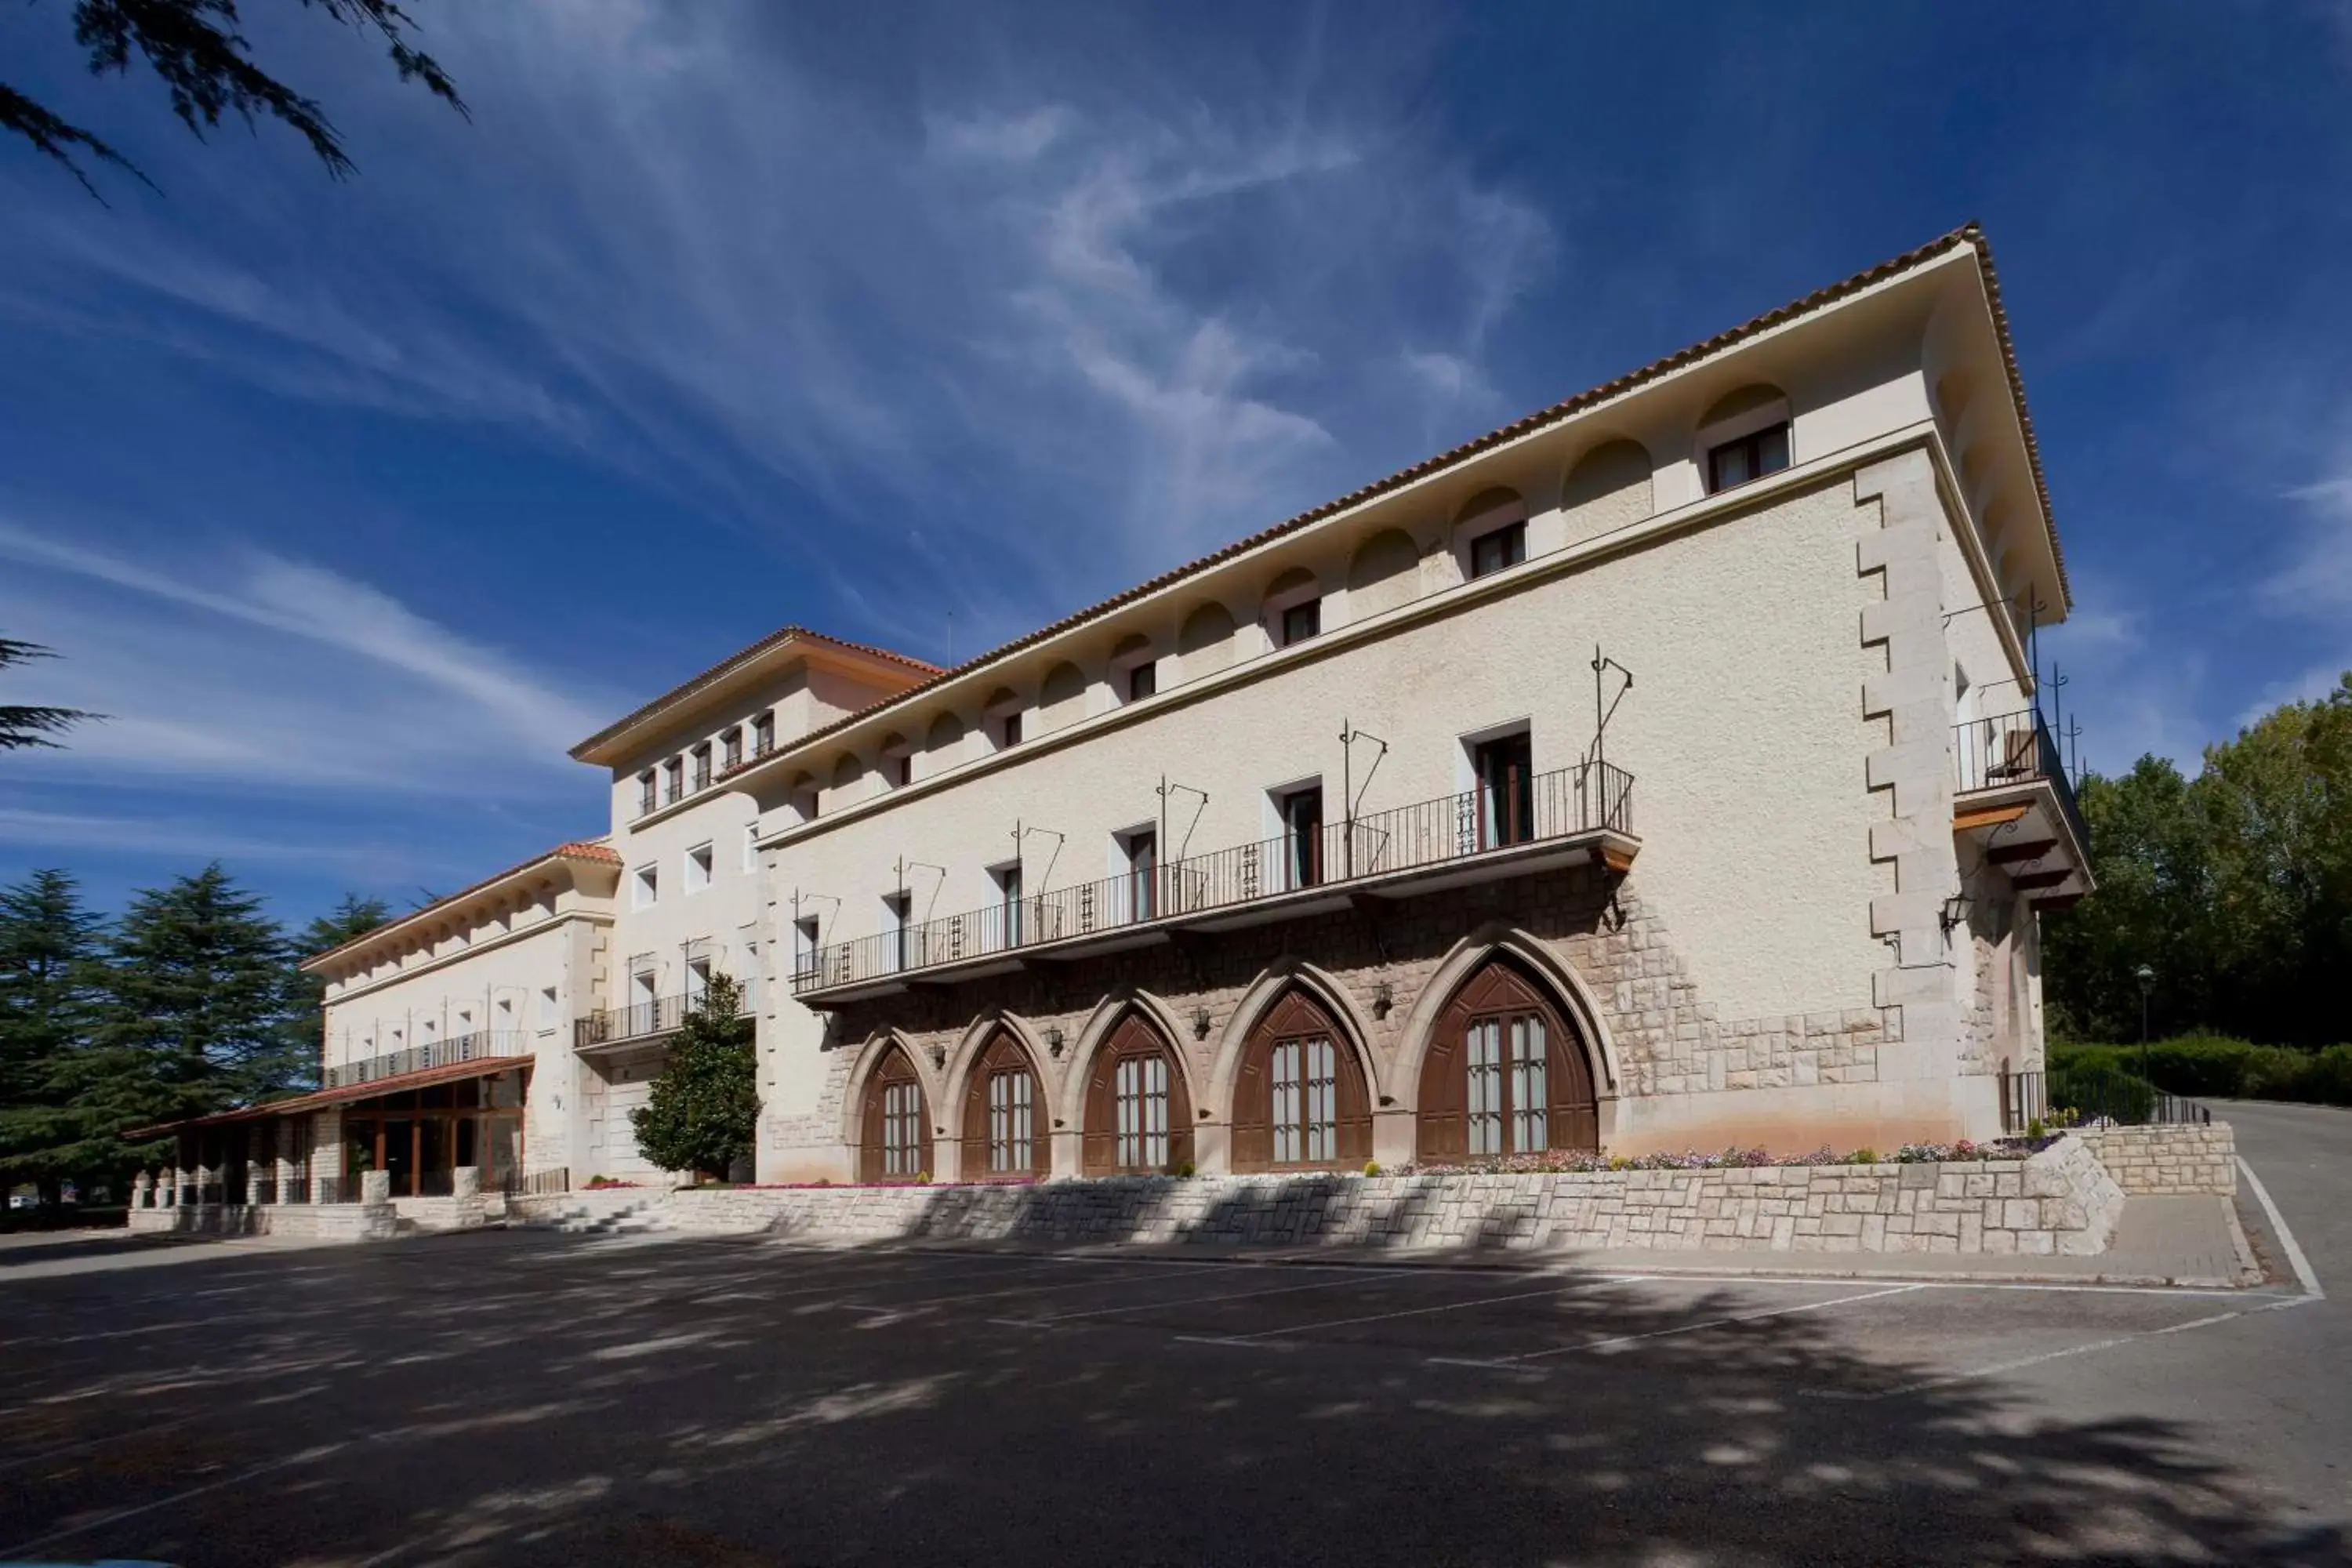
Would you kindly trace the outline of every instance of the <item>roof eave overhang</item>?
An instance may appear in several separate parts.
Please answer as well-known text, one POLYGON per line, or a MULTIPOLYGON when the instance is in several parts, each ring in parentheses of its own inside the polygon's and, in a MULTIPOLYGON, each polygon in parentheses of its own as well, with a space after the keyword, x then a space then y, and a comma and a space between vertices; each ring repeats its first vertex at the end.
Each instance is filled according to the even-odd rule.
POLYGON ((621 764, 654 739, 688 717, 804 661, 848 671, 922 683, 937 673, 934 667, 895 656, 887 656, 793 626, 754 644, 668 691, 572 748, 568 754, 578 763, 608 767, 621 764))
POLYGON ((322 973, 338 961, 350 959, 373 948, 404 937, 421 925, 447 913, 454 906, 509 889, 514 885, 552 867, 572 868, 594 865, 618 875, 619 860, 575 854, 560 848, 523 862, 332 948, 302 959, 298 966, 303 973, 322 973))

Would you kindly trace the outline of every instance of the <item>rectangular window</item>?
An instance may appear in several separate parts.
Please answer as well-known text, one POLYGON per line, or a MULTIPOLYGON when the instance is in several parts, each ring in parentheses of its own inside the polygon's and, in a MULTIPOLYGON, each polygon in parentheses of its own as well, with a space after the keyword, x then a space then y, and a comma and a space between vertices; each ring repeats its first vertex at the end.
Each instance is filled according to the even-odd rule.
POLYGON ((687 967, 686 1002, 689 1009, 701 1005, 708 994, 712 967, 708 959, 697 959, 689 962, 687 967))
POLYGON ((639 792, 639 806, 641 814, 649 813, 657 808, 658 799, 656 773, 654 770, 649 769, 638 775, 639 792))
POLYGON ((1156 830, 1143 829, 1129 834, 1124 841, 1123 847, 1128 866, 1128 901, 1130 919, 1138 921, 1156 919, 1158 870, 1156 830))
POLYGON ((683 796, 684 766, 682 758, 673 757, 664 764, 664 804, 675 803, 683 796))
POLYGON ((1481 577, 1523 563, 1526 558, 1526 524, 1521 521, 1493 531, 1475 539, 1472 546, 1471 576, 1481 577))
POLYGON ((1124 1170, 1162 1170, 1169 1162, 1169 1100, 1166 1058, 1154 1054, 1120 1059, 1115 1074, 1116 1141, 1115 1163, 1124 1170))
POLYGON ((1022 738, 1022 718, 1018 712, 1003 717, 999 725, 999 749, 1008 749, 1019 743, 1022 738))
POLYGON ((1477 782, 1478 849, 1526 843, 1536 837, 1531 740, 1527 731, 1478 744, 1472 753, 1477 782))
POLYGON ((816 973, 820 935, 818 917, 810 916, 797 919, 793 922, 793 972, 796 981, 804 985, 816 973))
POLYGON ((1520 1015, 1509 1019, 1511 1111, 1513 1145, 1517 1152, 1528 1154, 1548 1148, 1547 1110, 1548 1106, 1547 1048, 1543 1021, 1534 1015, 1520 1015))
POLYGON ((727 731, 722 739, 722 754, 723 767, 730 771, 739 766, 742 760, 742 731, 740 725, 727 731))
POLYGON ((885 931, 890 941, 889 945, 896 970, 910 967, 912 933, 910 921, 911 894, 904 889, 884 896, 885 931))
POLYGON ((1500 1020, 1482 1019, 1470 1023, 1465 1042, 1467 1081, 1466 1107, 1467 1151, 1473 1156, 1496 1154, 1503 1152, 1503 1084, 1500 1054, 1500 1020))
POLYGON ((1710 492, 1727 489, 1789 467, 1790 459, 1790 426, 1784 422, 1713 447, 1708 454, 1708 486, 1710 492))
POLYGON ((912 783, 912 752, 887 759, 890 779, 894 787, 905 787, 912 783))
POLYGON ((991 874, 997 882, 1000 897, 1000 914, 1006 946, 1018 946, 1024 939, 1023 921, 1023 885, 1022 869, 1018 862, 992 869, 991 874))
POLYGON ((747 873, 755 872, 758 868, 757 841, 759 837, 759 824, 756 819, 744 825, 741 850, 741 869, 747 873))
POLYGON ((887 1176, 911 1177, 919 1174, 921 1142, 921 1104, 919 1084, 909 1081, 887 1084, 885 1089, 883 1116, 884 1170, 887 1176))
POLYGON ((990 1169, 998 1173, 1026 1172, 1034 1168, 1033 1078, 1024 1068, 995 1073, 989 1080, 988 1092, 990 1169))
POLYGON ((1307 888, 1321 883, 1323 810, 1322 791, 1318 785, 1293 791, 1281 798, 1280 809, 1284 828, 1286 889, 1307 888))
POLYGON ((712 772, 712 751, 709 742, 695 747, 691 754, 693 765, 693 789, 698 793, 710 785, 712 772))
POLYGON ((638 868, 634 875, 632 907, 637 910, 653 907, 657 901, 658 887, 658 870, 655 865, 646 865, 638 868))
POLYGON ((1336 1054, 1328 1038, 1312 1037, 1276 1042, 1272 1053, 1272 1124, 1275 1164, 1328 1163, 1337 1153, 1336 1054))
POLYGON ((552 1031, 560 1023, 559 994, 556 986, 541 987, 539 994, 538 1016, 538 1028, 542 1031, 552 1031))
POLYGON ((1281 613, 1280 641, 1284 647, 1312 637, 1319 634, 1319 598, 1289 606, 1281 613))
POLYGON ((753 747, 755 756, 763 756, 774 750, 775 737, 775 725, 773 710, 768 710, 756 717, 753 721, 753 747))
POLYGON ((707 890, 710 887, 713 878, 715 858, 712 844, 706 843, 687 850, 684 861, 684 892, 689 896, 707 890))
POLYGON ((1127 700, 1131 702, 1150 697, 1156 693, 1156 662, 1148 660, 1131 668, 1127 673, 1127 700))

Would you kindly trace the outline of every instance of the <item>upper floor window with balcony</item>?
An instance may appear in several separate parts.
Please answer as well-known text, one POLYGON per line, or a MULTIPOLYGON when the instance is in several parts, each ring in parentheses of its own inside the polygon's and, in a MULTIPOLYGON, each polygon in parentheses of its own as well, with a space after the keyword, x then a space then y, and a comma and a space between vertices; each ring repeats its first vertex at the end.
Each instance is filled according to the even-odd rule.
POLYGON ((1748 436, 1713 447, 1708 453, 1708 480, 1710 492, 1724 490, 1790 467, 1790 426, 1783 422, 1748 436))
POLYGON ((764 756, 772 752, 775 745, 775 717, 772 710, 761 712, 752 721, 752 741, 754 756, 764 756))
POLYGON ((722 738, 722 765, 725 770, 731 771, 741 764, 743 736, 740 725, 729 729, 722 738))
POLYGON ((1704 469, 1708 493, 1719 492, 1789 468, 1791 458, 1790 401, 1776 386, 1753 383, 1718 400, 1698 424, 1697 443, 1704 450, 1704 469))
POLYGON ((639 807, 641 814, 649 813, 656 809, 659 803, 658 797, 657 776, 655 770, 649 769, 638 774, 639 796, 639 807))
POLYGON ((1523 520, 1495 530, 1475 538, 1471 546, 1471 574, 1473 578, 1482 577, 1523 563, 1527 554, 1526 525, 1523 520))
POLYGON ((698 793, 709 787, 712 778, 712 749, 709 743, 706 742, 696 747, 692 753, 693 789, 698 793))
POLYGON ((683 797, 684 790, 684 763, 682 758, 673 757, 663 765, 664 784, 663 804, 673 804, 683 797))

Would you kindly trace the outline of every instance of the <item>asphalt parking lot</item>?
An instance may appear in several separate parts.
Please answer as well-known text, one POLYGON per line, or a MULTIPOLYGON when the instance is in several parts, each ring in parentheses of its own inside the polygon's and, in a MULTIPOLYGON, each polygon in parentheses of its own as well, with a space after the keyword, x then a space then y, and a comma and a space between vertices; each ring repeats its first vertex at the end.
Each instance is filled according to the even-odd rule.
MULTIPOLYGON (((894 1250, 819 1252, 754 1241, 478 1233, 371 1248, 209 1247, 0 1285, 0 1561, 145 1558, 181 1563, 1640 1563, 2348 1562, 2344 1363, 2338 1310, 2294 1282, 2229 1293, 1863 1280, 1775 1280, 894 1250)), ((2312 1201, 2301 1175, 2281 1170, 2281 1205, 2312 1201)))

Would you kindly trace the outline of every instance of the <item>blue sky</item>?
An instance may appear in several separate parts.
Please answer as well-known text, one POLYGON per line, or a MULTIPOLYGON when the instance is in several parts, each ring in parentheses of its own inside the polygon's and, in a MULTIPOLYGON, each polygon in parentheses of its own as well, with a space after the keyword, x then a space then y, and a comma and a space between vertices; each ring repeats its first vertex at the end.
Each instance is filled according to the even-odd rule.
POLYGON ((0 756, 0 881, 62 864, 107 904, 217 856, 296 921, 355 889, 406 904, 604 823, 604 788, 564 748, 629 707, 786 621, 940 659, 967 656, 1165 567, 1977 218, 1993 239, 2079 602, 2075 624, 2049 639, 2090 763, 2112 770, 2151 750, 2184 759, 2271 701, 2326 689, 2352 657, 2352 10, 2324 3, 1821 8, 1813 16, 1690 8, 933 6, 414 0, 425 43, 457 78, 471 122, 394 79, 373 46, 287 4, 247 5, 257 57, 328 106, 362 172, 336 184, 281 126, 187 136, 150 79, 84 76, 60 5, 0 8, 7 79, 130 152, 165 194, 101 174, 106 206, 23 146, 0 153, 0 628, 66 656, 0 684, 10 700, 62 700, 114 715, 57 752, 0 756))

